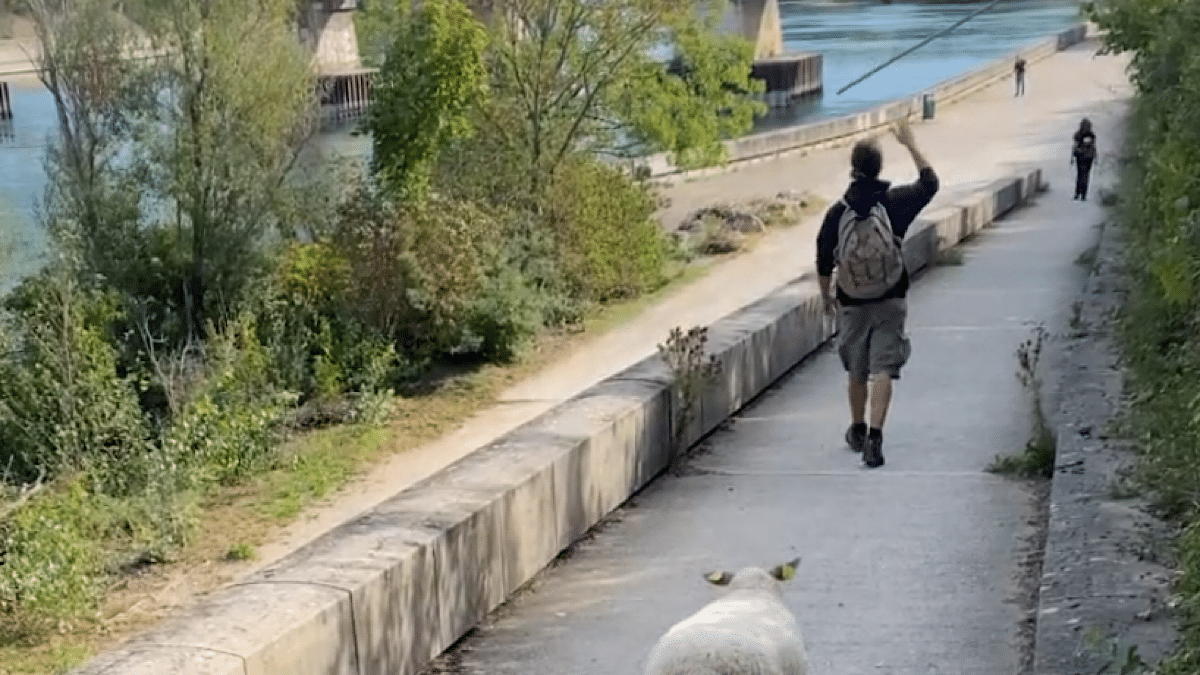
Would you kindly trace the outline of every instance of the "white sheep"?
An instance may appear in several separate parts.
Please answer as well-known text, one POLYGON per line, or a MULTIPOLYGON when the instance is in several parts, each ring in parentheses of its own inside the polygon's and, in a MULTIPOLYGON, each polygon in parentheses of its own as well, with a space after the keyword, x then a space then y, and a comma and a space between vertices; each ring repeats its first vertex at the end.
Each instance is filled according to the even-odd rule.
POLYGON ((799 558, 768 571, 754 567, 746 568, 734 574, 724 572, 707 574, 705 578, 712 584, 729 587, 724 595, 673 627, 657 641, 648 658, 644 675, 807 675, 807 657, 801 633, 794 617, 782 601, 780 581, 792 579, 800 562, 799 558))

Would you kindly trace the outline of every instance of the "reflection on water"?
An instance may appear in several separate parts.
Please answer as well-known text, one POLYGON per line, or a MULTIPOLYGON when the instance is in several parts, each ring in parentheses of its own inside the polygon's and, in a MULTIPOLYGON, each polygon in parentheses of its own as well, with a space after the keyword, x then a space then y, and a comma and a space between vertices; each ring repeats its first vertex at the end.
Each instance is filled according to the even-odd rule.
MULTIPOLYGON (((774 110, 756 123, 756 130, 765 130, 826 116, 843 114, 918 92, 1026 44, 1060 31, 1078 19, 1078 2, 1063 0, 1010 0, 971 20, 952 34, 932 42, 838 96, 835 92, 856 78, 929 35, 947 27, 980 7, 976 4, 885 4, 863 0, 836 2, 813 0, 781 0, 780 5, 785 42, 791 51, 816 51, 823 54, 824 94, 802 100, 788 108, 774 110)), ((34 78, 10 81, 14 120, 0 124, 0 253, 0 292, 8 290, 16 280, 38 268, 46 239, 34 216, 35 201, 43 194, 46 180, 42 164, 46 138, 55 128, 55 111, 51 97, 34 78)), ((347 157, 361 159, 369 152, 368 138, 351 134, 349 127, 317 136, 305 156, 308 163, 347 157)), ((1029 84, 1036 86, 1035 74, 1029 84)))

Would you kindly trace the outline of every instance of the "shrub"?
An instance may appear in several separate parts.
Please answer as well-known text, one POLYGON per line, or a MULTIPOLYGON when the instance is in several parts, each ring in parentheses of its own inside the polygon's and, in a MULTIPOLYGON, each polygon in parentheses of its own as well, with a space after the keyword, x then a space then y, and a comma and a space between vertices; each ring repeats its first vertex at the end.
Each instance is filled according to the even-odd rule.
POLYGON ((20 634, 30 634, 45 630, 61 620, 68 620, 94 610, 98 600, 105 562, 96 542, 105 528, 102 515, 96 508, 81 480, 75 480, 37 496, 0 526, 0 551, 3 555, 0 571, 0 615, 8 629, 20 634))
POLYGON ((251 304, 258 335, 272 363, 270 368, 277 385, 282 389, 299 392, 303 401, 313 397, 327 399, 339 396, 347 391, 372 392, 385 387, 403 372, 402 360, 391 343, 356 317, 351 306, 351 272, 348 260, 326 242, 291 245, 281 258, 274 273, 251 304))
POLYGON ((5 324, 0 330, 3 352, 0 356, 0 463, 19 480, 30 480, 64 471, 83 469, 92 464, 115 461, 144 450, 148 432, 138 404, 132 377, 119 375, 116 352, 106 338, 107 329, 117 314, 115 300, 106 294, 82 288, 66 270, 54 269, 24 281, 6 302, 5 324))
POLYGON ((658 287, 665 281, 664 267, 668 257, 669 245, 660 228, 652 219, 655 208, 650 194, 616 169, 591 160, 574 160, 562 166, 553 179, 543 200, 545 219, 559 241, 563 277, 576 296, 595 301, 633 297, 658 287))
POLYGON ((470 352, 477 353, 487 360, 499 362, 508 362, 515 358, 527 341, 535 335, 545 319, 544 298, 540 298, 518 271, 510 267, 502 267, 486 280, 478 296, 470 302, 467 311, 467 327, 463 343, 470 352))
POLYGON ((187 393, 183 407, 165 426, 161 440, 165 456, 206 480, 228 483, 236 482, 272 466, 285 411, 295 403, 295 394, 276 390, 271 379, 269 355, 258 340, 254 318, 244 312, 219 331, 211 327, 201 355, 203 372, 195 388, 187 393))
POLYGON ((351 275, 348 301, 353 303, 354 315, 367 326, 393 341, 416 361, 447 355, 470 356, 496 360, 509 360, 545 317, 542 288, 555 284, 557 275, 550 258, 520 244, 538 241, 519 217, 505 212, 500 219, 469 202, 438 198, 399 206, 365 187, 347 204, 332 244, 350 263, 351 275))

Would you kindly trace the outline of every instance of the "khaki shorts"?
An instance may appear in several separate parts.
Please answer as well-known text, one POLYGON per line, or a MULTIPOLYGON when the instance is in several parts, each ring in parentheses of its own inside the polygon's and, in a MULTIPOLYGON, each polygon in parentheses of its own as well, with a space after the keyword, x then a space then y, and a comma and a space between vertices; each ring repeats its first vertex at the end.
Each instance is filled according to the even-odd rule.
POLYGON ((899 379, 901 369, 906 363, 911 353, 911 344, 904 330, 907 311, 907 301, 903 297, 853 306, 843 306, 840 310, 837 323, 838 335, 838 350, 844 367, 849 374, 857 379, 866 380, 870 375, 887 373, 894 379, 899 379))

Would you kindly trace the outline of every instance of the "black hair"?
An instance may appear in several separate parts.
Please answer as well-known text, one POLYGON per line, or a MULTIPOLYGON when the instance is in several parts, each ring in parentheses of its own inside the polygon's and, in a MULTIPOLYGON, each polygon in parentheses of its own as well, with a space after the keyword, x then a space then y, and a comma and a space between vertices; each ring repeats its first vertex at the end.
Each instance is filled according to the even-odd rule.
POLYGON ((882 168, 882 153, 877 143, 873 140, 864 140, 856 143, 852 149, 850 162, 852 170, 852 176, 872 179, 878 178, 882 168))

